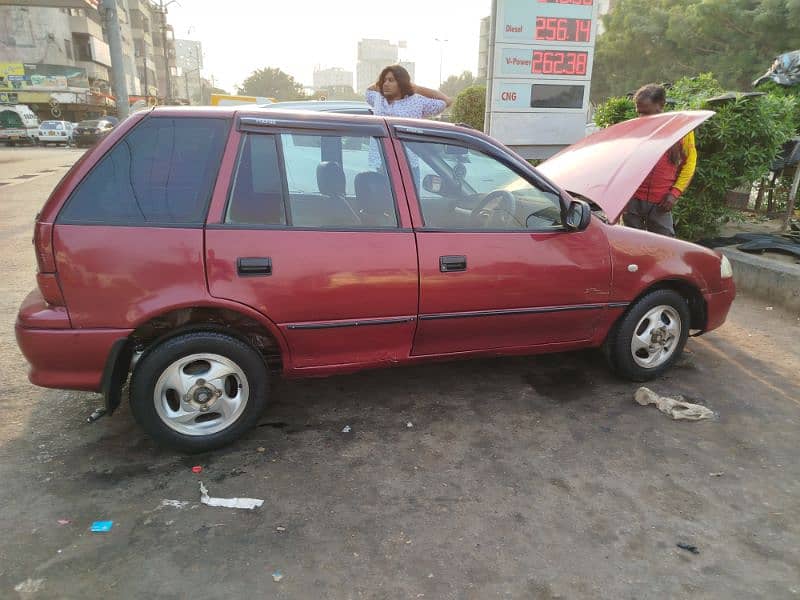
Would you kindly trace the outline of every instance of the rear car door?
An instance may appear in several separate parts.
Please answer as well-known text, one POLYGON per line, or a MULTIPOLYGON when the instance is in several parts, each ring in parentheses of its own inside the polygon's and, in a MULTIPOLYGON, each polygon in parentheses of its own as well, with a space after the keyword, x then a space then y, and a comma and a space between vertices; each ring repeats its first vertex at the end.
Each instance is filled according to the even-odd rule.
POLYGON ((318 122, 242 117, 224 161, 230 164, 232 183, 214 202, 206 233, 206 254, 210 294, 245 304, 262 312, 276 324, 284 336, 290 351, 288 370, 355 364, 389 364, 409 356, 416 322, 418 294, 417 255, 407 207, 396 202, 393 190, 400 183, 396 162, 385 160, 386 127, 380 120, 352 124, 345 120, 322 119, 318 122))
POLYGON ((420 315, 412 354, 422 355, 519 348, 549 344, 572 343, 590 339, 609 298, 611 265, 608 242, 601 226, 595 221, 584 231, 568 231, 562 222, 562 204, 558 191, 516 162, 515 158, 482 138, 438 130, 396 126, 403 166, 414 183, 410 205, 417 238, 420 269, 420 315))

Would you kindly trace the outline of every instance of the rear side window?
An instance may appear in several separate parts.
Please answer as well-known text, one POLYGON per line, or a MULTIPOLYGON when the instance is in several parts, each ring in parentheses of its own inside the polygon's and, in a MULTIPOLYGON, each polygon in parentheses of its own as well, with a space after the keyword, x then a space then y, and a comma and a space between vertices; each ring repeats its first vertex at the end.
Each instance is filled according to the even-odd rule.
POLYGON ((199 225, 203 223, 229 128, 229 121, 224 119, 151 117, 145 120, 128 133, 97 165, 78 186, 57 219, 59 223, 128 225, 146 224, 159 225, 199 225))

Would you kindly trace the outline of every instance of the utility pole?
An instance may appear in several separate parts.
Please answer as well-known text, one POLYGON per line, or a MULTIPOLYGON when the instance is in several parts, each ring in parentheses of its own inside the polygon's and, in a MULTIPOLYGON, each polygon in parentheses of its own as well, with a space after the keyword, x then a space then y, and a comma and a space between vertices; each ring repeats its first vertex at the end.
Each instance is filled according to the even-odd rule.
POLYGON ((172 98, 171 75, 169 61, 169 55, 167 43, 167 34, 166 5, 164 4, 164 0, 160 0, 160 7, 161 21, 160 26, 162 37, 163 50, 165 65, 166 100, 168 104, 172 98))
POLYGON ((125 69, 116 0, 102 0, 105 13, 113 73, 113 88, 116 99, 118 118, 123 119, 129 115, 129 102, 125 69))

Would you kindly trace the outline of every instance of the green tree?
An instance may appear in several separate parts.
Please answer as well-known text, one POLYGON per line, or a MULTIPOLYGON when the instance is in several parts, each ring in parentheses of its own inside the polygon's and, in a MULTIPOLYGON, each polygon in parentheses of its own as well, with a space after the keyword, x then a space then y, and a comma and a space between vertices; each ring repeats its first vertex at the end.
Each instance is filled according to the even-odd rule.
POLYGON ((443 93, 452 98, 454 98, 463 90, 474 85, 482 85, 486 83, 483 81, 479 81, 470 70, 465 70, 459 75, 451 75, 443 82, 439 89, 443 93))
POLYGON ((238 87, 238 94, 255 96, 272 97, 282 100, 295 100, 305 98, 304 87, 291 76, 276 68, 268 67, 256 70, 247 77, 242 85, 238 87))
MULTIPOLYGON (((795 120, 800 104, 795 96, 771 93, 763 96, 746 96, 739 94, 727 94, 721 97, 722 86, 711 74, 707 73, 693 78, 681 78, 670 90, 669 95, 675 102, 674 109, 711 109, 717 113, 695 132, 698 155, 697 169, 689 187, 674 208, 677 234, 682 238, 693 240, 716 234, 719 224, 733 212, 726 206, 726 191, 743 186, 748 187, 766 173, 783 144, 795 131, 795 120)), ((603 127, 628 119, 634 109, 633 100, 624 96, 607 100, 596 112, 596 122, 603 127)))
POLYGON ((451 121, 458 123, 465 123, 483 132, 484 127, 485 107, 486 87, 482 85, 477 85, 467 88, 458 94, 452 106, 452 110, 451 121))
POLYGON ((800 37, 800 0, 632 0, 618 0, 610 13, 602 17, 606 32, 597 40, 593 71, 592 96, 596 99, 623 95, 648 82, 664 82, 712 71, 725 89, 750 89, 751 82, 766 71, 775 55, 797 48, 800 37))

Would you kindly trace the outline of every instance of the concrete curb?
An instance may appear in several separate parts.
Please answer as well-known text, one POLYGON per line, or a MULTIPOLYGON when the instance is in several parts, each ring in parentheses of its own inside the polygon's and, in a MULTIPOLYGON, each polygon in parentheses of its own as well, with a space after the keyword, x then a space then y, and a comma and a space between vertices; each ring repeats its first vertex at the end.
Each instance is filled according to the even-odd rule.
POLYGON ((800 265, 786 264, 763 258, 757 255, 743 252, 731 246, 716 249, 723 253, 731 262, 734 273, 734 279, 737 289, 758 297, 774 305, 779 305, 793 311, 800 311, 800 265))

